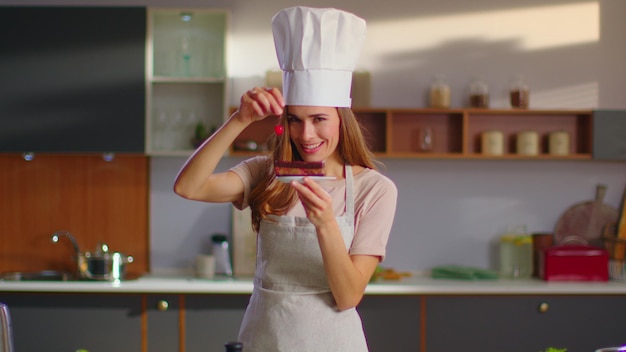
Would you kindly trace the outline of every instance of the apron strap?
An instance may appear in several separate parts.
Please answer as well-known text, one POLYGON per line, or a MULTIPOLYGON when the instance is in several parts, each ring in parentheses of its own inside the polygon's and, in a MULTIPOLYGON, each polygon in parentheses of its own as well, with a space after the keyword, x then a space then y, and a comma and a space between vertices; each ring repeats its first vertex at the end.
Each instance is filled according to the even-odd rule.
POLYGON ((354 199, 353 180, 353 176, 352 169, 351 165, 345 165, 346 183, 346 215, 350 223, 354 224, 354 199))

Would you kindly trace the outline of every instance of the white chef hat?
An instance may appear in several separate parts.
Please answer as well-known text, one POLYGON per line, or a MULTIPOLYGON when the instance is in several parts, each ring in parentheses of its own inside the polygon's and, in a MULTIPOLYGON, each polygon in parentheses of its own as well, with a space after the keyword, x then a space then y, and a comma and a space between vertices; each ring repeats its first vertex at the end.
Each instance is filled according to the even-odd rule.
POLYGON ((287 105, 351 107, 350 95, 353 70, 365 40, 366 24, 365 20, 345 11, 329 8, 291 7, 278 12, 272 19, 273 34, 278 61, 283 72, 283 94, 287 105))

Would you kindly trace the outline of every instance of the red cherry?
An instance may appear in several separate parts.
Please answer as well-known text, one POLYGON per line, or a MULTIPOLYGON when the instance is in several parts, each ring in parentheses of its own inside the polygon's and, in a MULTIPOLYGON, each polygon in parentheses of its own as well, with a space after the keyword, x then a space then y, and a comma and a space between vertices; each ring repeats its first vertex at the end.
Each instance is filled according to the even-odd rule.
POLYGON ((284 127, 281 125, 276 125, 274 128, 275 133, 279 136, 283 134, 284 132, 284 127))

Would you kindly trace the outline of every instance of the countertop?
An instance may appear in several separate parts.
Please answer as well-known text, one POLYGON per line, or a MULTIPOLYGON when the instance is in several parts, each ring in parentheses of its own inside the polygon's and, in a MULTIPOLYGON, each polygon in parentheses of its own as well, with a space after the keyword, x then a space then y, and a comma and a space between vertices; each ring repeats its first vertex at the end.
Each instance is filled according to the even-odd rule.
MULTIPOLYGON (((506 295, 556 294, 585 295, 626 295, 626 281, 592 282, 547 282, 537 279, 509 280, 502 279, 496 280, 482 280, 474 281, 433 279, 426 276, 415 275, 396 281, 380 281, 368 284, 365 293, 369 295, 506 295)), ((0 292, 27 292, 98 293, 170 293, 193 294, 248 294, 252 292, 253 284, 251 278, 241 278, 227 279, 223 278, 207 279, 199 279, 182 275, 162 275, 148 274, 137 279, 118 282, 97 282, 75 281, 60 282, 46 281, 15 282, 9 281, 0 281, 0 292)))

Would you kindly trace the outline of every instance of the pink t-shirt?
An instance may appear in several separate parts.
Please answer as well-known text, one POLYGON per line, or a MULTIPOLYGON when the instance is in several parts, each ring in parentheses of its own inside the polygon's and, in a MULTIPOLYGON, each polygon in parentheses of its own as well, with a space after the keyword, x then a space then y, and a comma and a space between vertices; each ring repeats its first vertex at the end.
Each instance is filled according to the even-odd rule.
MULTIPOLYGON (((397 189, 394 183, 387 177, 372 169, 365 169, 352 177, 354 181, 355 221, 355 235, 349 251, 351 255, 369 255, 380 256, 382 261, 386 253, 386 247, 395 214, 397 198, 397 189)), ((243 209, 249 206, 249 196, 251 191, 265 173, 266 157, 260 156, 243 161, 229 170, 238 175, 244 184, 244 198, 242 203, 233 203, 239 209, 243 209)), ((332 197, 335 216, 339 216, 345 214, 345 180, 323 181, 320 184, 332 197)), ((306 215, 302 204, 298 201, 285 215, 305 217, 306 215)))

